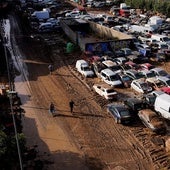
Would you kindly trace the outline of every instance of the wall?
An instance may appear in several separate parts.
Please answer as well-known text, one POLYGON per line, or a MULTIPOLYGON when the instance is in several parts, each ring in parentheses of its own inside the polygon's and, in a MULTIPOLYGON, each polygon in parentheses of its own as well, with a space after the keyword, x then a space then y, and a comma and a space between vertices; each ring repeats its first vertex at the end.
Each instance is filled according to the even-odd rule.
POLYGON ((102 37, 106 37, 105 38, 107 37, 107 39, 116 38, 121 40, 126 39, 130 39, 133 37, 130 35, 128 35, 118 31, 112 29, 105 26, 100 25, 93 22, 91 22, 89 21, 90 26, 92 30, 93 31, 95 32, 102 37))
POLYGON ((82 51, 84 51, 86 48, 86 44, 91 43, 106 42, 108 41, 117 39, 122 40, 132 39, 132 36, 122 33, 106 27, 89 21, 90 27, 93 33, 88 35, 87 34, 83 36, 80 32, 74 32, 68 25, 66 20, 62 20, 61 19, 60 24, 63 30, 70 39, 73 42, 79 46, 82 51), (96 35, 100 35, 101 36, 96 36, 96 35))

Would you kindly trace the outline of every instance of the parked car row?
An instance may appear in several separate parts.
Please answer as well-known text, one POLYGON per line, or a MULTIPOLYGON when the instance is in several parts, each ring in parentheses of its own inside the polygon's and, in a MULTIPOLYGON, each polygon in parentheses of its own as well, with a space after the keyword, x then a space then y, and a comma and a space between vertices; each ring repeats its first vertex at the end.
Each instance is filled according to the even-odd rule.
MULTIPOLYGON (((103 83, 95 83, 92 88, 94 92, 107 100, 119 100, 119 93, 116 87, 127 88, 131 88, 136 92, 142 94, 142 100, 134 97, 130 98, 128 97, 120 105, 117 102, 111 103, 107 106, 107 112, 111 114, 115 119, 116 123, 131 124, 137 119, 141 119, 145 126, 150 128, 153 132, 165 132, 166 130, 165 124, 163 118, 170 119, 169 113, 170 113, 170 98, 169 94, 170 78, 169 73, 162 69, 150 64, 150 57, 154 54, 158 60, 156 61, 163 61, 158 50, 162 52, 166 56, 168 56, 169 44, 168 34, 165 30, 161 32, 167 35, 160 36, 149 31, 150 28, 141 26, 137 27, 140 30, 135 30, 135 26, 132 28, 132 20, 121 18, 123 17, 115 17, 108 15, 95 16, 90 14, 86 14, 78 9, 72 9, 74 10, 69 10, 56 14, 56 18, 52 18, 46 10, 46 12, 34 13, 36 15, 32 18, 32 22, 38 19, 37 29, 39 33, 45 32, 49 32, 52 30, 58 30, 60 27, 60 17, 69 18, 84 18, 105 26, 112 27, 128 34, 135 34, 140 31, 146 37, 150 36, 150 39, 138 38, 134 39, 134 49, 125 48, 112 52, 105 52, 106 56, 93 55, 89 55, 88 59, 86 57, 76 61, 75 68, 81 75, 87 78, 92 78, 96 75, 103 83)), ((122 6, 121 15, 130 15, 129 10, 127 6, 122 6)), ((101 8, 103 3, 96 2, 95 7, 101 8)), ((145 21, 141 19, 141 23, 145 21)))

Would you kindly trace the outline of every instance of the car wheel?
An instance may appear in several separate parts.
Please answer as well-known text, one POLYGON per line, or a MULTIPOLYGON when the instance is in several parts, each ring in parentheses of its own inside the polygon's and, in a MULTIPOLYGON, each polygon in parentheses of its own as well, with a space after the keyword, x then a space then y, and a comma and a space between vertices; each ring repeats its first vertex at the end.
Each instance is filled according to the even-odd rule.
POLYGON ((160 116, 161 116, 161 113, 159 112, 156 113, 160 116))
POLYGON ((121 122, 119 118, 115 118, 115 122, 118 124, 122 123, 121 122))

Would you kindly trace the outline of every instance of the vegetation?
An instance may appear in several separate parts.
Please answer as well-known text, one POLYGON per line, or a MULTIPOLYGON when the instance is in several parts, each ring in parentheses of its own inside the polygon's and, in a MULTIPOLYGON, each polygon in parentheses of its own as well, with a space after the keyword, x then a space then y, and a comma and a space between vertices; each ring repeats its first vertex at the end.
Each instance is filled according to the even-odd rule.
MULTIPOLYGON (((7 135, 2 131, 0 131, 0 161, 1 159, 0 169, 9 169, 9 170, 15 167, 18 167, 19 165, 18 154, 16 142, 15 136, 7 135)), ((23 134, 18 134, 18 138, 21 151, 22 156, 23 155, 25 148, 25 138, 23 134)))
POLYGON ((168 0, 161 1, 159 0, 125 0, 125 4, 126 3, 132 7, 135 8, 143 9, 147 11, 149 10, 153 10, 153 11, 161 13, 167 16, 168 17, 170 17, 170 1, 168 0))

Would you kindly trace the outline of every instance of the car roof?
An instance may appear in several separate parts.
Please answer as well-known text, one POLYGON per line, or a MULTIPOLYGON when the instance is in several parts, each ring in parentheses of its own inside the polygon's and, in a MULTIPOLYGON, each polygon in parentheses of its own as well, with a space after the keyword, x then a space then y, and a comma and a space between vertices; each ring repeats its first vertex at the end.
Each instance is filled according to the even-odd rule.
POLYGON ((123 104, 110 104, 107 106, 111 106, 118 110, 118 111, 126 109, 128 110, 128 108, 123 104))
POLYGON ((152 83, 156 83, 161 82, 155 77, 150 77, 152 78, 147 78, 146 81, 152 83))
POLYGON ((77 60, 77 62, 79 62, 83 64, 88 64, 87 61, 83 60, 77 60))
POLYGON ((118 57, 116 58, 114 59, 124 60, 128 60, 124 57, 118 57))
POLYGON ((104 64, 109 67, 111 67, 117 65, 116 63, 111 60, 106 60, 102 62, 104 64))
POLYGON ((140 72, 145 74, 150 73, 154 73, 152 71, 148 70, 141 70, 140 72))
POLYGON ((131 97, 133 98, 129 98, 125 101, 133 102, 132 103, 136 104, 137 103, 141 103, 143 101, 141 99, 137 98, 133 97, 135 98, 131 97))
POLYGON ((109 85, 105 83, 99 83, 97 84, 92 85, 95 86, 101 86, 106 89, 115 89, 109 85))
POLYGON ((162 81, 166 81, 170 80, 170 78, 163 76, 158 76, 157 79, 162 81))
POLYGON ((125 74, 126 73, 138 74, 138 72, 137 71, 133 69, 128 69, 130 70, 125 70, 125 74))
POLYGON ((140 65, 144 66, 148 66, 146 67, 154 66, 152 64, 148 63, 144 63, 140 65))
POLYGON ((138 44, 141 46, 145 48, 146 46, 148 49, 149 46, 145 44, 138 44))
POLYGON ((169 94, 170 90, 170 87, 163 87, 160 89, 164 92, 168 92, 169 94))
POLYGON ((107 68, 105 69, 104 69, 100 72, 102 72, 109 75, 116 75, 116 73, 114 73, 111 69, 107 68))
POLYGON ((155 90, 150 93, 151 94, 155 94, 160 95, 165 93, 163 91, 155 90))
POLYGON ((146 83, 145 80, 146 79, 140 78, 142 79, 137 79, 136 81, 136 79, 131 82, 136 82, 140 84, 145 83, 146 83))
POLYGON ((125 64, 133 65, 137 65, 137 64, 131 61, 127 61, 125 64))
POLYGON ((158 71, 162 71, 164 69, 157 67, 150 70, 158 71))
POLYGON ((45 23, 41 23, 40 26, 51 25, 53 24, 51 22, 47 22, 45 23))

